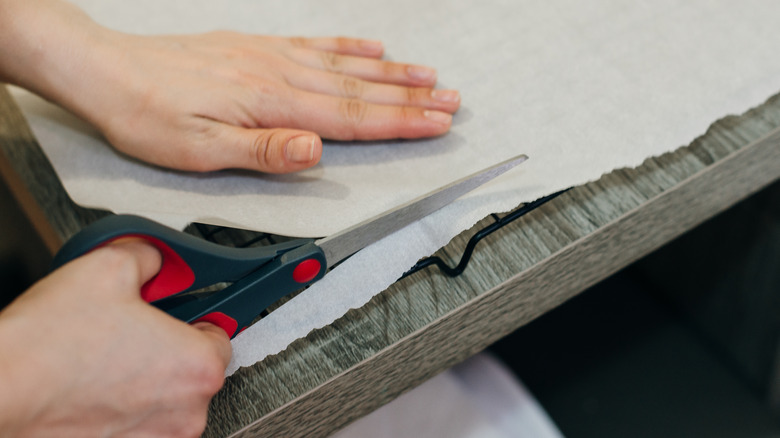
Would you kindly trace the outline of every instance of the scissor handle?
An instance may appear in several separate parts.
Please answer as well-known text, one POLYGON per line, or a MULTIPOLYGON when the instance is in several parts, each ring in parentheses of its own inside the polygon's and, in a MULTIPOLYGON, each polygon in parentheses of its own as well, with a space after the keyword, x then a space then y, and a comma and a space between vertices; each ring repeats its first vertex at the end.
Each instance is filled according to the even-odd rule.
POLYGON ((326 271, 326 260, 322 249, 313 243, 309 243, 283 254, 219 292, 205 297, 188 300, 189 296, 175 297, 155 303, 155 305, 173 316, 186 322, 206 321, 221 327, 232 338, 248 326, 269 306, 281 298, 294 292, 322 278, 326 271))
POLYGON ((237 280, 283 253, 310 242, 308 239, 296 240, 270 246, 250 248, 235 248, 218 245, 170 228, 145 218, 131 215, 112 215, 97 221, 86 227, 74 236, 60 249, 53 261, 53 269, 60 267, 69 261, 118 239, 129 237, 141 238, 153 244, 162 254, 162 265, 158 274, 142 286, 141 297, 148 302, 153 302, 180 293, 195 290, 221 282, 231 282, 237 280))

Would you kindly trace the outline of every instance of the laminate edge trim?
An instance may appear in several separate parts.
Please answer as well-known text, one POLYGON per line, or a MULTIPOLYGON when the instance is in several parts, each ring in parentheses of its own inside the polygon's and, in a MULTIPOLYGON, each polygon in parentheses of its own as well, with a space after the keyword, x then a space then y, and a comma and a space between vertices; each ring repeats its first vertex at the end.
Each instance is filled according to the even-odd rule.
POLYGON ((15 171, 2 150, 0 150, 0 176, 7 186, 12 195, 42 241, 47 249, 50 255, 54 255, 58 249, 62 246, 63 242, 62 238, 56 231, 48 220, 45 213, 29 190, 27 190, 24 182, 20 175, 15 171))
POLYGON ((662 245, 771 183, 780 177, 780 128, 686 179, 594 232, 575 241, 536 265, 520 273, 436 320, 425 328, 411 333, 372 357, 343 372, 234 433, 231 437, 278 436, 325 436, 370 412, 433 376, 472 355, 662 245), (656 233, 646 233, 642 223, 663 223, 656 233), (428 351, 430 345, 448 345, 447 351, 428 351), (468 343, 452 342, 452 338, 469 339, 468 343), (404 363, 416 363, 414 368, 404 368, 404 363), (569 267, 564 272, 554 267, 569 267), (606 248, 623 249, 617 253, 606 248), (725 189, 716 192, 713 187, 725 189))

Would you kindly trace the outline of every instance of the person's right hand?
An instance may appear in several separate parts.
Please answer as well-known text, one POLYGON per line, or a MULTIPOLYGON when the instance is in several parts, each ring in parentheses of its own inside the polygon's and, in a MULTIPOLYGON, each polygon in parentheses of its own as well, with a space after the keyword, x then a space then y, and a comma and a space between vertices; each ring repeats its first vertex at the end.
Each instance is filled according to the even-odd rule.
POLYGON ((110 244, 65 265, 35 285, 0 313, 0 436, 98 437, 109 436, 199 436, 204 429, 209 400, 222 386, 232 347, 224 331, 206 322, 191 326, 173 318, 140 299, 140 288, 160 268, 160 256, 156 249, 140 240, 110 244))

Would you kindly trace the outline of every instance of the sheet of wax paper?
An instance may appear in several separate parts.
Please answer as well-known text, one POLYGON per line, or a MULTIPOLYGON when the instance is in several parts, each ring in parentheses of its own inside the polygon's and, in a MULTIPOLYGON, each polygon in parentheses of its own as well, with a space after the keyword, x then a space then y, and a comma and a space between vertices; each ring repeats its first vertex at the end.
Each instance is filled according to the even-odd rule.
POLYGON ((387 59, 429 65, 439 70, 439 87, 460 89, 463 101, 450 133, 436 139, 326 145, 321 165, 295 175, 273 176, 231 171, 199 175, 163 170, 118 156, 92 129, 70 115, 20 91, 13 91, 41 144, 73 199, 80 204, 145 215, 176 227, 198 220, 296 236, 326 236, 481 168, 522 152, 531 160, 506 175, 427 218, 370 247, 338 267, 324 279, 237 337, 231 371, 283 350, 290 342, 364 304, 413 264, 489 213, 506 211, 522 203, 596 178, 616 168, 638 166, 644 159, 689 143, 719 117, 748 110, 780 89, 780 3, 769 0, 659 0, 650 2, 549 0, 287 0, 283 1, 223 0, 138 1, 77 0, 98 21, 116 29, 143 34, 193 32, 226 29, 265 34, 313 36, 336 35, 356 36, 384 40, 387 59))

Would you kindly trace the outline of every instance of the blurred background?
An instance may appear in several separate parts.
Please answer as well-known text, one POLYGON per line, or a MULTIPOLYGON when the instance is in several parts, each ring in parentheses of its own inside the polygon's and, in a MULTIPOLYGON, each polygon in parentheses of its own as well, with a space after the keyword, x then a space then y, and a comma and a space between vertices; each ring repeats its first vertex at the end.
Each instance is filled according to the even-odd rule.
POLYGON ((699 437, 722 438, 780 437, 780 235, 780 182, 772 185, 510 335, 491 347, 528 387, 566 437, 699 437))
POLYGON ((40 239, 33 229, 3 180, 0 177, 0 307, 4 307, 11 300, 47 272, 51 257, 40 239))

